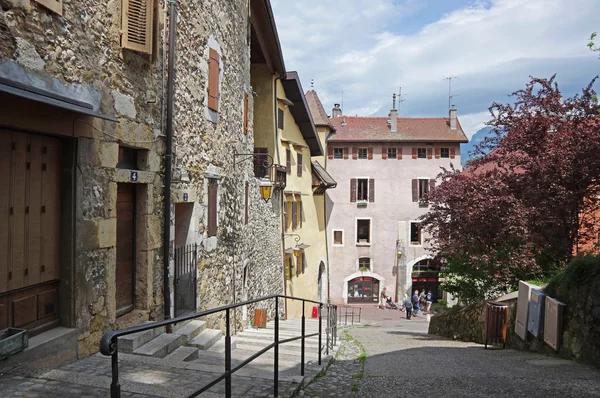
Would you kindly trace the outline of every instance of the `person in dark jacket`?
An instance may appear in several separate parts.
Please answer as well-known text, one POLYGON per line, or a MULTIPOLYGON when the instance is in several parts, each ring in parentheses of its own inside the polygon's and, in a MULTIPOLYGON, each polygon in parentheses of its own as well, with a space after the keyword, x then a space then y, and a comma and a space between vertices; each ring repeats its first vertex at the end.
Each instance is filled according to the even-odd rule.
POLYGON ((411 299, 410 299, 407 297, 406 297, 403 304, 404 304, 404 308, 406 311, 406 319, 409 320, 411 319, 412 307, 411 299))
POLYGON ((419 294, 418 290, 415 290, 415 291, 412 298, 413 311, 413 315, 416 316, 417 316, 418 313, 420 308, 419 305, 419 294))

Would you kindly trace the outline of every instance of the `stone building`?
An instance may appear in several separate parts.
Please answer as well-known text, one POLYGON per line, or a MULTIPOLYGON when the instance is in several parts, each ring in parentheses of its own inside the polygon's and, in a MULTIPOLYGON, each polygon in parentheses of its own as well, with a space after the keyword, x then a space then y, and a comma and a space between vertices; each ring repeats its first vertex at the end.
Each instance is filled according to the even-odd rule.
POLYGON ((396 109, 392 109, 389 117, 360 117, 344 116, 338 104, 333 110, 331 120, 327 119, 316 93, 309 93, 316 114, 321 115, 319 126, 323 135, 328 135, 326 169, 338 183, 338 188, 326 193, 327 230, 330 270, 330 295, 332 303, 378 303, 381 290, 385 287, 394 300, 402 297, 405 290, 430 288, 437 298, 441 298, 437 270, 430 266, 426 240, 421 231, 418 218, 429 209, 424 196, 434 184, 442 166, 449 167, 450 163, 460 168, 460 143, 468 141, 452 108, 449 117, 429 118, 398 118, 396 109))
MULTIPOLYGON (((114 0, 105 3, 53 0, 0 0, 0 129, 1 151, 0 184, 3 188, 0 203, 0 329, 7 326, 29 329, 31 335, 60 340, 62 360, 97 352, 99 338, 108 330, 164 318, 164 213, 167 94, 168 83, 167 60, 169 2, 114 0)), ((277 193, 268 203, 261 199, 252 161, 234 163, 234 153, 253 153, 255 110, 249 65, 282 59, 269 0, 233 1, 183 0, 173 2, 178 10, 175 52, 172 198, 168 269, 171 307, 166 314, 174 317, 178 310, 206 309, 247 298, 283 292, 280 210, 277 193), (197 265, 192 300, 181 293, 177 263, 192 251, 197 265), (253 48, 254 37, 261 37, 262 45, 253 48)), ((241 310, 235 320, 241 325, 241 310)))

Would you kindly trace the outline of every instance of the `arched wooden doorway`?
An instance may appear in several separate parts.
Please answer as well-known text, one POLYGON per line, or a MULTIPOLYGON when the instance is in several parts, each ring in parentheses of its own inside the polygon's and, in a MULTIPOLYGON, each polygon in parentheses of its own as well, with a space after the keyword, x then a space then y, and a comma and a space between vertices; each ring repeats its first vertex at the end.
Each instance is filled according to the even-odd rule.
POLYGON ((380 283, 378 279, 367 276, 360 276, 348 281, 348 303, 378 303, 379 299, 379 287, 380 283))

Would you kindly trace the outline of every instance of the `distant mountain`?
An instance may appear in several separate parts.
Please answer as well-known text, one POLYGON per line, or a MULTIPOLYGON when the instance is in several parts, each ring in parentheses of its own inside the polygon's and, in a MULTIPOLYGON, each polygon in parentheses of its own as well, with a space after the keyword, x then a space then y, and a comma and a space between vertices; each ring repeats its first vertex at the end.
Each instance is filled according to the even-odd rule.
POLYGON ((464 144, 461 144, 461 162, 463 167, 465 166, 466 162, 474 157, 472 153, 477 145, 481 143, 485 138, 485 137, 489 135, 492 130, 492 126, 487 126, 482 128, 475 133, 468 143, 464 144))

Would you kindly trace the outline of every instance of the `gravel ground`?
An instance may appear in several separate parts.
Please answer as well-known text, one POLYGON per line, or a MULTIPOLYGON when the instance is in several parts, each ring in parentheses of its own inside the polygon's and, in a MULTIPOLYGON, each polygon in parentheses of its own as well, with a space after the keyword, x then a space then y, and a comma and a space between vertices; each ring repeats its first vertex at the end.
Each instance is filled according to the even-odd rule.
POLYGON ((349 338, 343 342, 338 358, 325 375, 305 388, 300 395, 326 397, 371 396, 404 397, 417 396, 442 397, 600 397, 600 371, 574 362, 537 354, 506 349, 485 349, 482 345, 455 341, 427 335, 428 323, 423 316, 409 321, 401 318, 399 314, 392 311, 381 311, 372 321, 363 321, 363 326, 354 326, 348 330, 349 338), (365 349, 367 356, 365 362, 357 359, 365 349))

